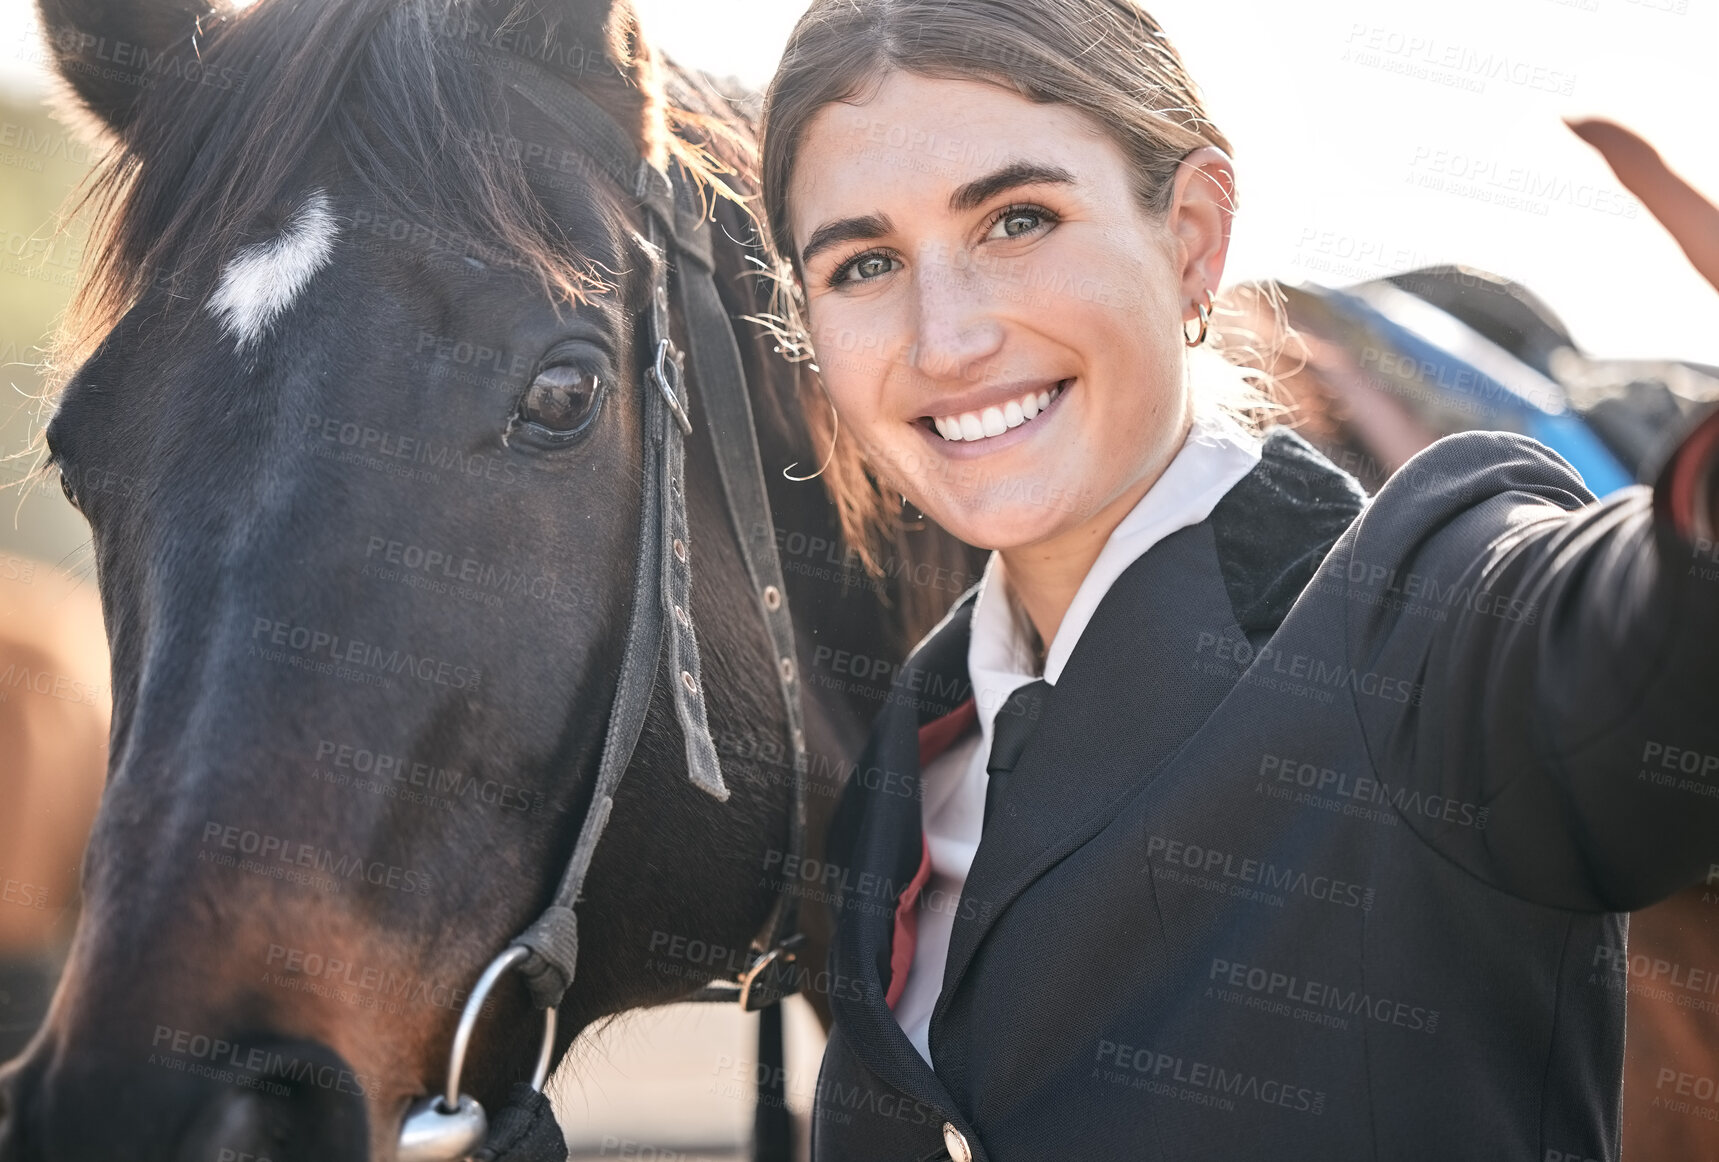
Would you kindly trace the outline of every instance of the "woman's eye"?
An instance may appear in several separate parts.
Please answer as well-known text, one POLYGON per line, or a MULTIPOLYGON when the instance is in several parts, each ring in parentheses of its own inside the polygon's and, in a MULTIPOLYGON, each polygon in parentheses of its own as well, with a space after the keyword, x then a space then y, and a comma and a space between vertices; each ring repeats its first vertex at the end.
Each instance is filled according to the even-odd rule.
POLYGON ((995 222, 987 238, 1011 238, 1030 233, 1046 223, 1049 217, 1044 211, 1023 208, 1007 211, 995 222))
POLYGON ((864 281, 878 277, 896 268, 896 260, 887 254, 877 253, 869 253, 858 257, 845 264, 836 273, 833 282, 847 282, 864 281))
POLYGON ((520 420, 537 425, 555 436, 571 436, 587 425, 595 413, 600 396, 600 381, 593 371, 571 364, 561 364, 548 367, 539 372, 521 401, 518 412, 520 420))

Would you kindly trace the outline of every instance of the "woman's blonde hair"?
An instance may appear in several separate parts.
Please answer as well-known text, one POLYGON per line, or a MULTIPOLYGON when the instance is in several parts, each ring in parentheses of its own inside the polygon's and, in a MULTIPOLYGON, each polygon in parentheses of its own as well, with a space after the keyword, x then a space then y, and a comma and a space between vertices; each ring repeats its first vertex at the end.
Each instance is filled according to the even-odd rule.
MULTIPOLYGON (((1213 145, 1234 156, 1229 140, 1205 114, 1197 87, 1158 23, 1132 0, 815 0, 796 25, 764 98, 761 125, 761 180, 767 232, 778 269, 774 325, 789 354, 811 359, 790 220, 789 190, 799 140, 813 117, 829 103, 854 100, 892 71, 995 84, 1036 102, 1064 104, 1088 114, 1129 158, 1139 203, 1156 219, 1167 215, 1181 158, 1201 146, 1213 145)), ((819 449, 835 441, 824 475, 849 540, 867 563, 890 536, 898 506, 868 467, 854 441, 835 440, 833 415, 814 375, 801 375, 802 406, 819 449)), ((1213 322, 1213 351, 1189 351, 1199 405, 1206 411, 1252 427, 1273 408, 1269 378, 1254 368, 1272 366, 1246 343, 1247 329, 1213 322)), ((1221 295, 1213 315, 1241 317, 1226 310, 1221 295)))

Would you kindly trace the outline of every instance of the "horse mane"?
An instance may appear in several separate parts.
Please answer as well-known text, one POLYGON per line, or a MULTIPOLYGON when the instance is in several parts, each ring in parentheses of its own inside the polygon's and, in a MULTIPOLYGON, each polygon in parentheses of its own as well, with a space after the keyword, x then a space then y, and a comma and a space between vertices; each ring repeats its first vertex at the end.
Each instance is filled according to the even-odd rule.
MULTIPOLYGON (((206 19, 188 47, 202 65, 196 76, 162 76, 140 95, 124 139, 113 139, 70 206, 71 215, 92 211, 89 262, 53 355, 61 371, 73 371, 152 286, 165 287, 161 316, 150 323, 167 342, 195 317, 227 257, 285 224, 305 186, 304 163, 330 135, 362 188, 383 211, 431 229, 436 237, 491 265, 510 265, 535 275, 553 302, 576 302, 608 288, 604 273, 590 268, 533 190, 519 152, 494 145, 508 138, 502 78, 475 56, 471 22, 491 0, 266 0, 244 10, 223 9, 206 19)), ((617 54, 620 68, 580 68, 581 83, 600 105, 645 104, 645 157, 679 163, 710 196, 743 204, 757 187, 751 125, 708 81, 652 55, 623 3, 616 20, 596 38, 617 54), (696 107, 682 108, 668 98, 671 89, 696 107)), ((509 48, 550 63, 564 36, 535 0, 501 0, 513 7, 484 31, 525 27, 532 34, 509 33, 509 48)))

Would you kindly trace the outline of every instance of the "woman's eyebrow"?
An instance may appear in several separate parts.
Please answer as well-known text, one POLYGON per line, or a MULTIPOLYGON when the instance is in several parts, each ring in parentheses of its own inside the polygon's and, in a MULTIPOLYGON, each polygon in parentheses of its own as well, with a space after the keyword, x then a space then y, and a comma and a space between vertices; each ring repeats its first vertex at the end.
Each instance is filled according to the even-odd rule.
POLYGON ((813 231, 800 256, 802 266, 807 265, 813 256, 826 249, 851 241, 871 239, 887 235, 893 228, 890 218, 881 214, 872 214, 834 220, 823 224, 813 231))
POLYGON ((952 212, 970 211, 999 194, 1015 187, 1031 184, 1078 184, 1074 174, 1060 166, 1024 161, 1016 161, 966 183, 955 190, 948 201, 952 212))

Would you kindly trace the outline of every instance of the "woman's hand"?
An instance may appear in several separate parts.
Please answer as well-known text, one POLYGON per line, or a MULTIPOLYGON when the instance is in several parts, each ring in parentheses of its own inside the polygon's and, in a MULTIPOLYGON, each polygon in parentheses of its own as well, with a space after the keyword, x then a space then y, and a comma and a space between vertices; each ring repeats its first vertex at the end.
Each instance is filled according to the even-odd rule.
MULTIPOLYGON (((1599 151, 1623 185, 1637 197, 1674 238, 1699 273, 1719 290, 1719 208, 1666 165, 1656 150, 1638 135, 1612 121, 1596 118, 1563 119, 1572 131, 1599 151)), ((1688 476, 1694 477, 1672 491, 1679 530, 1710 552, 1719 535, 1719 444, 1719 410, 1714 410, 1686 440, 1674 459, 1691 460, 1688 476)))
POLYGON ((1614 122, 1599 118, 1564 118, 1566 126, 1601 153, 1622 184, 1641 201, 1674 238, 1699 273, 1719 290, 1719 208, 1667 166, 1655 149, 1637 134, 1614 122))

